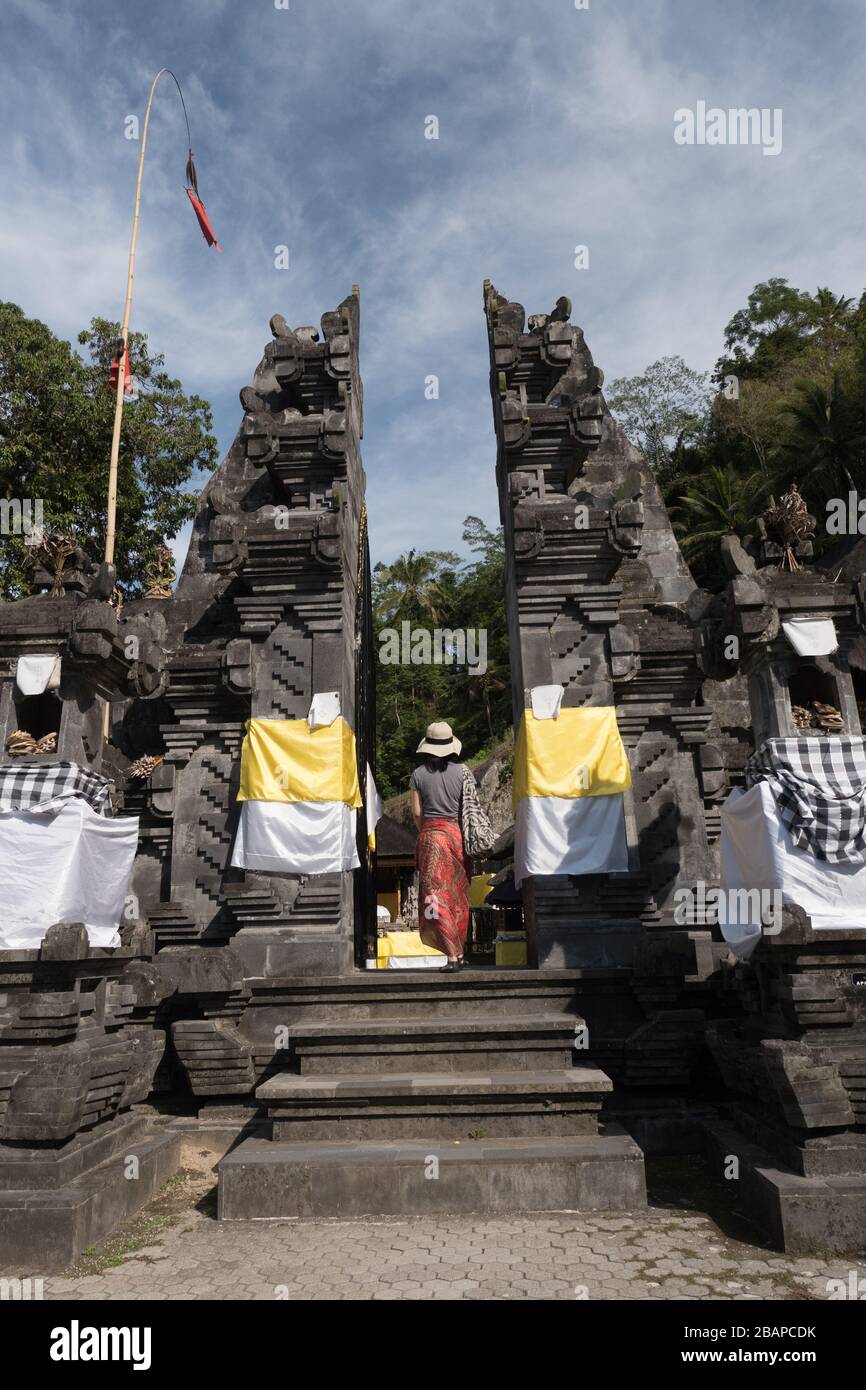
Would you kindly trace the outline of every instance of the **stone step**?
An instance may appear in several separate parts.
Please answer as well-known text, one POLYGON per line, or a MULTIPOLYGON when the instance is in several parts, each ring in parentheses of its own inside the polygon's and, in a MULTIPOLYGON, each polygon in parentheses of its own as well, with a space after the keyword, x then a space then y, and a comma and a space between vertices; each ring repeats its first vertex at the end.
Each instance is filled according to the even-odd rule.
POLYGON ((566 1067, 571 1063, 576 1029, 583 1021, 572 1017, 555 1015, 546 1017, 494 1017, 443 1019, 382 1019, 296 1024, 290 1028, 290 1055, 297 1060, 301 1075, 408 1073, 416 1068, 428 1072, 479 1072, 491 1070, 522 1071, 566 1067))
POLYGON ((450 1074, 439 1072, 380 1075, 299 1076, 283 1073, 258 1086, 256 1093, 273 1123, 273 1140, 351 1140, 443 1138, 466 1139, 598 1133, 600 1107, 613 1086, 606 1074, 590 1067, 572 1067, 556 1070, 450 1074))
POLYGON ((247 1139, 219 1163, 219 1220, 224 1221, 474 1214, 501 1215, 532 1211, 635 1211, 647 1206, 643 1157, 636 1143, 621 1131, 591 1136, 498 1139, 493 1141, 287 1142, 247 1139))
POLYGON ((530 1014, 534 1015, 583 1012, 580 1001, 587 995, 605 998, 613 993, 631 1003, 636 1027, 643 1018, 630 993, 628 971, 545 970, 483 967, 458 972, 385 970, 359 971, 343 976, 305 976, 252 978, 251 989, 257 1018, 277 1026, 306 1019, 367 1019, 375 1017, 444 1017, 530 1014))

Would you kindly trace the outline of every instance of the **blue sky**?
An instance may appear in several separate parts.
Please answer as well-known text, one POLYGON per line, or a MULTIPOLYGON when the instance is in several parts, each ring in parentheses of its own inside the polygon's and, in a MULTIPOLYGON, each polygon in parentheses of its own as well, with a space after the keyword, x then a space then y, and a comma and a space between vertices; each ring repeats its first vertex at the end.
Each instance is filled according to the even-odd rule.
POLYGON ((855 0, 591 0, 583 11, 570 0, 299 0, 154 0, 129 6, 98 0, 4 0, 1 18, 0 293, 71 339, 95 315, 120 318, 138 145, 124 138, 125 117, 142 113, 152 73, 165 64, 178 73, 189 109, 201 189, 225 253, 207 251, 183 192, 185 130, 175 88, 161 84, 148 148, 132 327, 148 333, 173 373, 213 402, 221 452, 229 447, 241 417, 236 392, 250 381, 275 311, 294 325, 311 324, 360 283, 366 422, 364 448, 374 561, 413 547, 461 548, 461 522, 467 512, 497 521, 482 286, 485 276, 532 312, 545 312, 565 293, 609 382, 675 352, 703 371, 719 356, 724 325, 758 280, 781 274, 805 290, 825 284, 852 296, 864 289, 864 172, 862 69, 866 47, 866 6, 855 0), (673 140, 674 111, 697 103, 783 109, 783 150, 775 159, 755 147, 682 147, 673 140), (289 246, 290 270, 274 268, 274 247, 289 246), (425 400, 425 377, 440 377, 440 399, 425 400), (589 269, 574 267, 574 246, 589 246, 589 269), (423 138, 429 115, 439 118, 439 140, 423 138))

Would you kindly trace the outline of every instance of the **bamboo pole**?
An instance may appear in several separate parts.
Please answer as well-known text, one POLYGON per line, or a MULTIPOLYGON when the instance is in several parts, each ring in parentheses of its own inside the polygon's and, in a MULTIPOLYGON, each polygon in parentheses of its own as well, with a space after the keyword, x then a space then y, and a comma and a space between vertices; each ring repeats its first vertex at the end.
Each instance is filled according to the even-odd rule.
MULTIPOLYGON (((177 77, 167 68, 162 68, 156 74, 151 85, 145 112, 138 165, 126 287, 118 356, 118 374, 109 469, 104 559, 105 563, 113 563, 115 550, 118 467, 124 400, 125 379, 138 232, 139 228, 142 180, 150 116, 157 84, 164 73, 169 73, 178 88, 186 117, 186 107, 177 77)), ((106 740, 110 729, 110 700, 105 703, 103 730, 106 740)), ((189 138, 189 124, 187 118, 187 133, 189 138)))

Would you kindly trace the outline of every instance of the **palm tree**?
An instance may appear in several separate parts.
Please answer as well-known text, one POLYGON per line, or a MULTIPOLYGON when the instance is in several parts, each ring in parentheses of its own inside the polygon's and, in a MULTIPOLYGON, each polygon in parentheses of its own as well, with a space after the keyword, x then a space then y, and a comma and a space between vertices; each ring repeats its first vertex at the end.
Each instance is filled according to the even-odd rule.
POLYGON ((853 298, 847 297, 841 295, 837 296, 827 287, 820 287, 812 298, 813 309, 811 315, 818 327, 834 327, 843 326, 846 319, 850 316, 854 302, 853 298))
POLYGON ((859 431, 853 404, 848 397, 837 372, 828 388, 814 381, 798 381, 794 387, 798 398, 787 403, 780 409, 780 416, 789 426, 791 438, 783 447, 793 462, 795 471, 805 484, 820 481, 822 494, 832 495, 831 489, 858 490, 851 470, 862 470, 866 437, 859 431))
POLYGON ((413 548, 405 555, 400 556, 389 566, 379 563, 375 568, 377 593, 376 618, 390 621, 403 616, 409 616, 420 609, 435 623, 439 621, 442 605, 445 600, 441 583, 443 566, 459 564, 459 557, 453 553, 435 551, 418 553, 413 548))
POLYGON ((729 534, 744 535, 753 524, 768 487, 768 481, 761 473, 755 472, 745 477, 729 463, 724 466, 714 465, 690 486, 686 494, 679 498, 679 506, 674 508, 674 527, 685 555, 707 560, 717 553, 722 537, 729 534))

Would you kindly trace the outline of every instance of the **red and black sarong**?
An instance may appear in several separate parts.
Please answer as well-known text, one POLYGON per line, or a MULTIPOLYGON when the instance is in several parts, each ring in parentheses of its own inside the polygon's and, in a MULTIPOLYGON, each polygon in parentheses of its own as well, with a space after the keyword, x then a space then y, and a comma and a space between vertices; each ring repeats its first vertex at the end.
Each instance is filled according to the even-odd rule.
POLYGON ((417 843, 416 860, 419 872, 419 931, 423 943, 456 959, 463 955, 469 925, 469 870, 464 854, 461 829, 458 821, 442 818, 424 819, 417 843))

